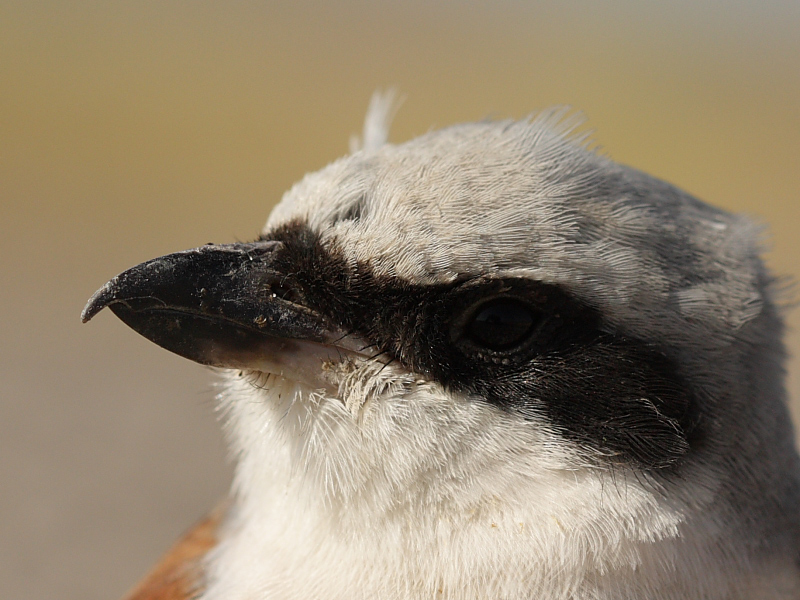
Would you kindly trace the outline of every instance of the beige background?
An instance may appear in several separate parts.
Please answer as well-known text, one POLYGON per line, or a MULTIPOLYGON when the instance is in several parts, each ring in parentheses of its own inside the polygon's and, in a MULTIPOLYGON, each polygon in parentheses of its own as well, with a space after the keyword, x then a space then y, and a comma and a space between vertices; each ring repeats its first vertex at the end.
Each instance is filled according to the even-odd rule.
MULTIPOLYGON (((230 474, 213 412, 213 373, 151 345, 105 312, 87 327, 79 324, 79 311, 92 292, 119 271, 151 257, 196 245, 255 237, 274 202, 293 181, 346 152, 349 134, 357 131, 372 90, 394 84, 407 96, 391 136, 397 142, 432 128, 492 115, 521 117, 552 104, 569 103, 585 111, 605 153, 662 177, 713 203, 754 214, 773 227, 768 261, 777 273, 798 277, 800 253, 800 3, 795 1, 683 2, 548 3, 505 0, 490 2, 112 2, 0 1, 0 531, 0 598, 114 599, 122 594, 185 527, 223 495, 230 474)), ((800 398, 795 359, 791 389, 800 398)))

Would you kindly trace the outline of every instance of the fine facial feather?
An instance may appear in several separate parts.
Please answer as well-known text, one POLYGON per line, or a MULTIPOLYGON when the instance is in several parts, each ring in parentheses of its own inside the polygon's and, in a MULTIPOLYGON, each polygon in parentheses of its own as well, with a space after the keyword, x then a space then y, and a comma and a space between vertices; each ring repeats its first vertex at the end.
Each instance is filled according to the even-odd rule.
MULTIPOLYGON (((86 319, 107 305, 155 342, 198 361, 227 366, 198 349, 209 323, 258 346, 262 329, 327 344, 313 382, 279 366, 226 371, 219 398, 237 465, 231 510, 216 548, 206 556, 203 600, 277 598, 538 598, 544 600, 788 599, 800 596, 800 471, 784 400, 782 326, 771 279, 758 256, 759 231, 748 220, 704 204, 666 183, 597 155, 573 132, 580 121, 559 108, 526 121, 491 121, 450 127, 397 146, 386 143, 392 101, 385 97, 373 99, 361 149, 297 183, 274 210, 260 240, 249 245, 196 249, 135 268, 109 283, 87 306, 86 319), (137 309, 146 281, 207 256, 225 256, 222 291, 247 292, 239 281, 254 282, 248 301, 269 302, 275 318, 240 321, 228 301, 195 304, 193 287, 173 309, 160 291, 137 309), (484 346, 475 316, 492 307, 518 316, 529 332, 512 343, 484 346), (167 323, 176 309, 196 339, 140 328, 139 322, 167 323)), ((290 357, 302 350, 290 339, 284 349, 290 357)))
POLYGON ((582 140, 568 137, 576 124, 558 110, 528 121, 476 123, 433 132, 400 146, 385 145, 356 152, 297 184, 272 213, 264 234, 270 240, 286 224, 302 223, 354 271, 361 267, 404 288, 444 286, 477 277, 522 279, 556 286, 601 316, 603 329, 640 342, 639 360, 650 351, 674 364, 681 384, 702 400, 703 435, 676 472, 642 471, 612 462, 598 468, 581 444, 571 445, 548 417, 500 411, 475 392, 460 393, 395 361, 377 370, 372 360, 349 365, 338 398, 321 397, 297 383, 274 378, 257 391, 235 378, 220 396, 230 417, 228 429, 241 460, 236 483, 240 512, 212 563, 208 600, 271 591, 270 597, 623 598, 789 598, 798 594, 796 519, 779 515, 796 508, 796 464, 788 482, 771 468, 786 457, 795 463, 780 385, 781 329, 768 278, 758 257, 758 230, 745 219, 708 206, 669 185, 587 151, 582 140), (770 449, 751 443, 769 430, 776 444, 770 449), (786 551, 761 553, 762 539, 786 551))

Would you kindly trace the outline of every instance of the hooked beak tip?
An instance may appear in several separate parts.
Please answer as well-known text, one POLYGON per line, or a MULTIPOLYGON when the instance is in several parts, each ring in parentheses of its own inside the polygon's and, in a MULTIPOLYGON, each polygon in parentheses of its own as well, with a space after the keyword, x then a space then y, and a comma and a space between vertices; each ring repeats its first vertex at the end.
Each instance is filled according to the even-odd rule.
POLYGON ((112 302, 113 296, 111 289, 113 280, 107 283, 93 294, 81 312, 81 323, 88 323, 93 317, 112 302))

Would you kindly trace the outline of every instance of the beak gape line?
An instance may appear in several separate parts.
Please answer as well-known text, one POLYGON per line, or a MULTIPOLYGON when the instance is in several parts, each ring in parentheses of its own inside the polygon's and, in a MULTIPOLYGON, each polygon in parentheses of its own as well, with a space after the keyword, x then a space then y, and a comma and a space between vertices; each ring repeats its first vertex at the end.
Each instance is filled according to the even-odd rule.
POLYGON ((271 259, 281 246, 276 240, 219 245, 211 244, 149 260, 116 276, 94 294, 83 310, 82 319, 86 323, 107 306, 128 326, 163 348, 204 365, 277 374, 336 391, 320 369, 320 364, 341 360, 344 355, 359 355, 363 346, 328 323, 322 316, 308 308, 285 299, 285 275, 274 270, 271 259))

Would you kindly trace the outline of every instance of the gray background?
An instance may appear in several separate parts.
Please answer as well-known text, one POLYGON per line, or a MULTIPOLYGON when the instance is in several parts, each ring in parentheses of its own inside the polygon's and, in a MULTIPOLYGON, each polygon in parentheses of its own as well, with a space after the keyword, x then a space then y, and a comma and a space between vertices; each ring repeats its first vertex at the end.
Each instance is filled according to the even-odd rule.
MULTIPOLYGON (((800 2, 628 2, 571 4, 512 1, 478 2, 105 2, 0 2, 0 542, 0 598, 114 599, 125 592, 179 533, 222 497, 231 475, 214 415, 214 373, 156 348, 105 312, 86 327, 77 318, 86 299, 113 274, 148 258, 201 244, 254 238, 279 195, 295 180, 346 152, 349 134, 359 131, 369 96, 375 88, 395 84, 406 97, 391 138, 399 142, 434 127, 493 115, 521 117, 552 104, 570 103, 586 112, 603 152, 671 181, 711 202, 750 213, 771 224, 768 261, 777 273, 798 277, 800 252, 800 2)), ((800 397, 795 358, 790 364, 793 398, 800 397)))

